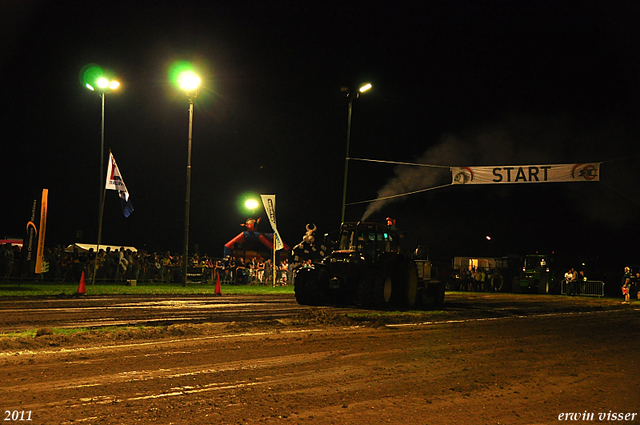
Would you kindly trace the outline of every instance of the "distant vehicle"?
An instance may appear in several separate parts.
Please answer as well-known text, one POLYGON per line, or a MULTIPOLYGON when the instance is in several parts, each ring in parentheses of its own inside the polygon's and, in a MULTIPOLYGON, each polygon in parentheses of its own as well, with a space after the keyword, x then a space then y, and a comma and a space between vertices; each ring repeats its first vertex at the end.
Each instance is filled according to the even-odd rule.
POLYGON ((294 280, 295 294, 298 303, 305 305, 342 304, 351 304, 377 308, 400 307, 410 308, 417 307, 431 298, 436 305, 444 304, 445 290, 445 283, 431 276, 437 276, 429 259, 420 260, 412 259, 399 251, 400 232, 391 223, 385 224, 366 222, 346 222, 342 224, 336 249, 319 261, 297 267, 294 271, 294 280))
POLYGON ((551 293, 556 294, 560 293, 560 282, 558 278, 553 256, 540 254, 531 254, 525 256, 523 267, 519 277, 514 277, 512 284, 512 292, 517 293, 530 293, 547 294, 551 293))

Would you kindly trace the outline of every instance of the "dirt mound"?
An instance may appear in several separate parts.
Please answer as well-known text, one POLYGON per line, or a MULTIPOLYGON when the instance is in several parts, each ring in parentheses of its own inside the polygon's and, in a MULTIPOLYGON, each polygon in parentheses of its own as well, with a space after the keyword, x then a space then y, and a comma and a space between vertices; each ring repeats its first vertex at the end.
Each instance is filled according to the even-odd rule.
POLYGON ((128 327, 84 330, 66 334, 47 328, 38 329, 35 335, 28 335, 0 338, 0 351, 18 352, 20 351, 41 349, 51 347, 87 346, 99 344, 115 344, 137 340, 149 340, 197 335, 199 336, 217 334, 223 332, 223 326, 219 324, 210 324, 177 324, 168 326, 150 327, 128 327))
POLYGON ((314 325, 337 326, 355 326, 361 324, 357 321, 349 317, 345 314, 341 314, 329 311, 328 309, 313 308, 299 314, 293 321, 294 324, 314 325))

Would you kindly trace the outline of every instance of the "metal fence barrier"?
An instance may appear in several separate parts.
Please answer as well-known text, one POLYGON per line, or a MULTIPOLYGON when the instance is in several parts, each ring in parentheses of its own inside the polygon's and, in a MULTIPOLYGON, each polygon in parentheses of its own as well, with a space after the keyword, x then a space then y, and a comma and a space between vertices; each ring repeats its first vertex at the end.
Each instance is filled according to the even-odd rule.
MULTIPOLYGON (((604 289, 605 283, 601 281, 588 280, 586 281, 579 281, 575 283, 575 295, 582 296, 587 296, 604 297, 604 289)), ((561 285, 561 295, 567 295, 567 292, 571 284, 565 280, 562 280, 561 285)))

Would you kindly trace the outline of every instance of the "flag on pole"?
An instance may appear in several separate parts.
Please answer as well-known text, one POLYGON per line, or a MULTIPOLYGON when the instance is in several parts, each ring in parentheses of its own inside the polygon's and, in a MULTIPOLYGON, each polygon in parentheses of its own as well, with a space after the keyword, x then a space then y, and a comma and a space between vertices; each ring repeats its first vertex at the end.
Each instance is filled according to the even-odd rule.
POLYGON ((130 196, 117 165, 114 157, 111 152, 108 165, 105 189, 117 191, 121 201, 122 210, 125 217, 128 217, 134 210, 133 206, 130 200, 130 196))
POLYGON ((274 233, 274 250, 279 250, 284 248, 284 245, 280 236, 277 229, 275 213, 275 195, 260 195, 266 212, 272 228, 274 233))

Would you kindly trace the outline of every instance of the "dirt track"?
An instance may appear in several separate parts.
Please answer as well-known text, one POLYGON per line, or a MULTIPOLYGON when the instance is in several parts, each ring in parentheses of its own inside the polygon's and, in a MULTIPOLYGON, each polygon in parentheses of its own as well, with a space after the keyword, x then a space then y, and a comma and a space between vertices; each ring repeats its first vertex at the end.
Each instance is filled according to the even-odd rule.
POLYGON ((639 423, 640 365, 640 305, 622 306, 618 300, 591 300, 554 297, 469 294, 449 294, 449 303, 443 311, 352 319, 331 308, 303 308, 284 318, 181 325, 106 333, 88 332, 69 337, 45 334, 28 343, 23 340, 5 340, 0 358, 0 406, 3 411, 30 411, 33 424, 93 423, 100 424, 146 423, 181 424, 209 423, 400 424, 547 424, 557 422, 561 413, 594 414, 594 420, 582 420, 577 423, 600 423, 598 413, 626 413, 629 419, 610 423, 639 423))

